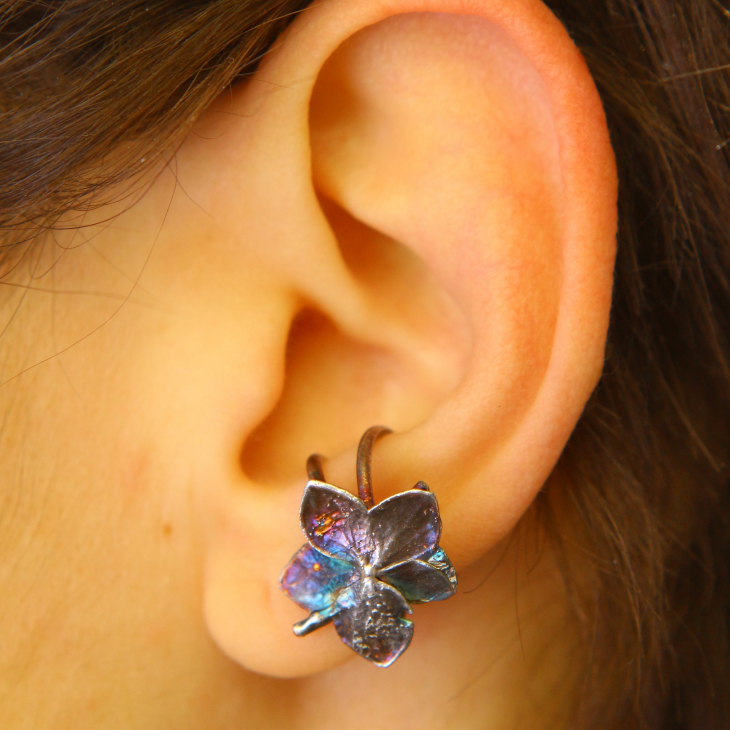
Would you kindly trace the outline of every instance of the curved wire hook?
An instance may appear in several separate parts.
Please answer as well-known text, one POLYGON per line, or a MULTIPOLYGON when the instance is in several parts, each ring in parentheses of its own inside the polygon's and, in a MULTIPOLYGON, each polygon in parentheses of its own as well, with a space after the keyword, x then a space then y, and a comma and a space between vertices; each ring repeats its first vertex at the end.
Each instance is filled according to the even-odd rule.
POLYGON ((374 505, 372 486, 371 469, 372 451, 374 443, 383 436, 392 433, 392 430, 383 426, 373 426, 366 431, 361 438, 358 446, 356 466, 357 474, 358 494, 359 498, 363 501, 368 509, 371 509, 374 505))
MULTIPOLYGON (((358 447, 356 464, 358 495, 369 510, 374 506, 371 471, 372 451, 375 442, 383 436, 392 433, 392 429, 382 426, 373 426, 366 431, 361 438, 358 447)), ((306 466, 309 480, 326 482, 323 467, 324 456, 315 453, 308 458, 306 466)))

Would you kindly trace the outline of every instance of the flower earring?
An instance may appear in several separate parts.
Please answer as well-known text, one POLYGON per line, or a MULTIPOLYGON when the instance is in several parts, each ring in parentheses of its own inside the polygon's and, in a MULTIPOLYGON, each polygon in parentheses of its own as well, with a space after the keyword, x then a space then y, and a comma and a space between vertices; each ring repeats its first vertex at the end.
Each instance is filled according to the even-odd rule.
POLYGON ((305 488, 300 510, 301 525, 308 541, 293 557, 280 576, 280 587, 298 605, 311 613, 293 626, 296 636, 304 636, 332 621, 344 644, 377 666, 386 667, 392 664, 408 646, 413 635, 413 623, 403 616, 412 612, 410 604, 442 600, 454 595, 457 585, 456 573, 449 559, 438 544, 441 532, 441 521, 436 497, 424 482, 374 505, 371 481, 371 457, 374 441, 392 431, 376 425, 365 432, 359 444, 357 456, 358 497, 325 481, 321 457, 315 453, 307 461, 308 482, 305 488))

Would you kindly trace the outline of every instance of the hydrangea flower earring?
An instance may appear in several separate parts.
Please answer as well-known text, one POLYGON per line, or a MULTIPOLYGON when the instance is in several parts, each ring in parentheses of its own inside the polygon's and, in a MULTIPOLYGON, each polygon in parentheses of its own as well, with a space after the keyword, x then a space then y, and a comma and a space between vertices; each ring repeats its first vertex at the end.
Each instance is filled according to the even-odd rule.
POLYGON ((374 442, 391 430, 377 426, 365 432, 358 447, 357 462, 358 497, 325 481, 320 455, 312 455, 307 462, 308 479, 300 509, 301 525, 308 541, 293 557, 280 576, 280 587, 297 604, 311 613, 293 626, 294 634, 303 636, 331 622, 344 643, 373 664, 383 667, 391 665, 409 645, 413 634, 413 623, 404 616, 412 612, 410 604, 446 599, 455 593, 457 585, 456 573, 449 559, 439 545, 441 522, 436 498, 424 482, 374 505, 371 482, 371 455, 374 442))

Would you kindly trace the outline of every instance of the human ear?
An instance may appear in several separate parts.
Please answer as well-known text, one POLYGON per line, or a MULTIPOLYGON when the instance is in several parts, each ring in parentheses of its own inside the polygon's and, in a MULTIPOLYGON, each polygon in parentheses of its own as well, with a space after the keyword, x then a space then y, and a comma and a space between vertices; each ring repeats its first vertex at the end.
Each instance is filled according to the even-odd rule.
MULTIPOLYGON (((201 493, 201 514, 207 515, 204 603, 208 629, 222 650, 247 669, 280 677, 302 676, 330 668, 352 656, 329 627, 302 640, 293 636, 290 626, 304 616, 277 588, 278 573, 302 542, 297 515, 307 453, 325 452, 327 481, 354 491, 354 456, 359 432, 378 422, 397 430, 375 448, 373 475, 376 501, 426 480, 439 500, 444 527, 442 543, 459 571, 483 556, 514 528, 546 481, 601 374, 610 306, 616 223, 616 181, 613 157, 600 101, 585 64, 562 26, 541 3, 530 0, 463 2, 435 0, 348 3, 334 0, 315 5, 298 19, 251 82, 234 92, 228 111, 246 120, 239 128, 191 140, 181 152, 182 160, 205 156, 198 190, 214 210, 218 204, 235 226, 236 196, 254 195, 261 205, 245 224, 267 242, 260 264, 294 304, 271 325, 279 334, 260 360, 260 400, 230 439, 243 444, 234 477, 201 493)), ((199 123, 214 129, 220 106, 199 123)))

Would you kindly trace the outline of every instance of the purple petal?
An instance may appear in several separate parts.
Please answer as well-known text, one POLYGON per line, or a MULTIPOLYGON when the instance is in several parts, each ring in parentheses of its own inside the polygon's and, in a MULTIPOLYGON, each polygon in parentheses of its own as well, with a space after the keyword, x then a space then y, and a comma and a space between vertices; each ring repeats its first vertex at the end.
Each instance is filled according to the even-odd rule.
POLYGON ((370 510, 369 516, 377 547, 377 565, 384 567, 394 563, 401 562, 428 554, 435 550, 440 536, 441 524, 437 501, 433 493, 417 489, 397 494, 383 501, 370 510))
POLYGON ((282 590, 299 606, 311 612, 322 612, 332 606, 338 593, 359 574, 359 569, 352 564, 326 555, 305 544, 293 557, 282 573, 280 583, 282 590))
POLYGON ((349 608, 344 607, 333 619, 335 627, 343 642, 360 655, 378 666, 386 667, 393 663, 408 646, 413 635, 413 623, 402 616, 411 610, 404 598, 392 587, 373 578, 366 578, 360 583, 354 584, 343 592, 343 596, 347 593, 349 608))
POLYGON ((367 561, 374 551, 375 544, 371 533, 367 510, 363 502, 346 491, 325 483, 312 480, 306 485, 300 512, 301 525, 311 545, 320 551, 333 557, 362 563, 367 561))
POLYGON ((404 562, 391 565, 377 573, 377 577, 397 589, 410 603, 422 603, 446 599, 455 594, 455 586, 445 571, 421 560, 409 560, 404 562))

